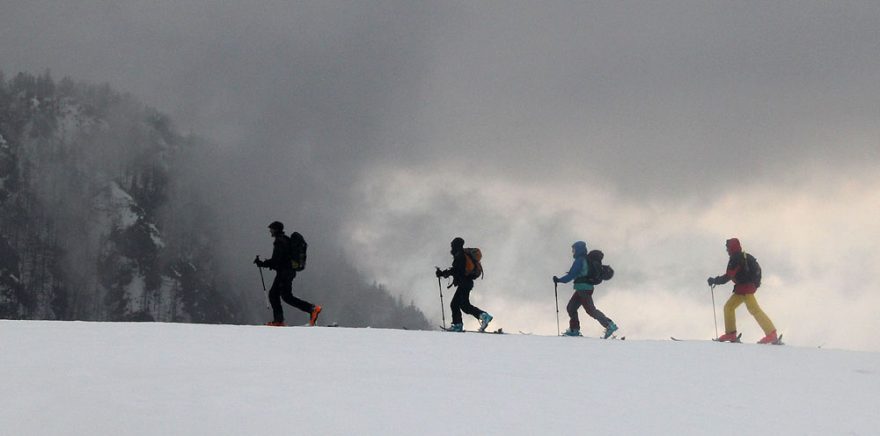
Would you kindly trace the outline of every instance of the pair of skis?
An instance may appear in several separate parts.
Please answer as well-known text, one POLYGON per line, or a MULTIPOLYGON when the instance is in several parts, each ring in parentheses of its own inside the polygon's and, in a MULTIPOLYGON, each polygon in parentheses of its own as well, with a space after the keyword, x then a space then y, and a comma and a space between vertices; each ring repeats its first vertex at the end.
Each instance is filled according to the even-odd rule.
MULTIPOLYGON (((777 339, 769 344, 774 345, 785 345, 782 341, 783 336, 784 335, 780 334, 777 339)), ((682 339, 670 336, 670 339, 674 341, 702 341, 697 339, 682 339)), ((742 333, 739 333, 735 340, 728 342, 735 343, 742 343, 741 340, 742 333)), ((710 341, 719 342, 717 338, 714 338, 710 341)))
POLYGON ((332 323, 328 324, 317 325, 319 324, 314 325, 306 324, 286 324, 282 326, 271 326, 267 324, 263 325, 265 326, 274 327, 339 327, 339 325, 336 321, 332 323))
MULTIPOLYGON (((674 341, 701 341, 703 340, 695 339, 682 339, 671 336, 670 335, 670 339, 674 341)), ((741 339, 742 333, 739 333, 736 338, 735 340, 728 342, 735 343, 741 343, 741 339)), ((711 341, 718 342, 719 342, 717 338, 712 338, 711 341)))
POLYGON ((625 340, 627 336, 624 336, 612 335, 607 338, 600 337, 596 337, 582 336, 584 335, 578 336, 572 336, 561 334, 558 336, 563 337, 576 337, 593 339, 608 340, 625 340))
POLYGON ((506 334, 501 327, 495 330, 487 330, 483 331, 477 330, 462 330, 460 331, 456 330, 452 330, 446 327, 438 326, 441 330, 448 332, 461 333, 472 333, 495 334, 506 334))

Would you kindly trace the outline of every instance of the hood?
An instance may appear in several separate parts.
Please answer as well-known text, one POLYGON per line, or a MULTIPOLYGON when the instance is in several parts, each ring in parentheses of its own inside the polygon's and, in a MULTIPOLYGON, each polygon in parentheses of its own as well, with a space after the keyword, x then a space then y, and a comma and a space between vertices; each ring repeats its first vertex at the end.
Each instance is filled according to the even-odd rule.
POLYGON ((573 257, 578 258, 576 257, 586 256, 588 251, 586 243, 583 241, 576 241, 572 246, 574 252, 573 257))
POLYGON ((731 238, 726 241, 726 246, 728 254, 731 255, 737 254, 742 252, 742 248, 740 242, 737 238, 731 238))
POLYGON ((280 231, 284 230, 284 224, 278 221, 274 221, 268 225, 268 228, 271 229, 280 231))
POLYGON ((451 248, 451 252, 454 256, 457 253, 462 251, 464 246, 465 241, 461 237, 457 237, 452 240, 450 244, 451 248))

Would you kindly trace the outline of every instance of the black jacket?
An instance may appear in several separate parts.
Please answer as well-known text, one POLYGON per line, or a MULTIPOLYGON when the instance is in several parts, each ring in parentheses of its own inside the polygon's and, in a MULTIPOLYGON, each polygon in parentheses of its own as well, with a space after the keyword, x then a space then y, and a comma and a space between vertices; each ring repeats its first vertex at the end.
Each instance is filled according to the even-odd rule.
POLYGON ((453 276, 453 285, 458 286, 469 281, 474 281, 466 276, 466 255, 464 251, 460 251, 453 255, 454 256, 452 266, 448 269, 441 272, 441 277, 446 277, 453 276))
POLYGON ((282 271, 293 270, 291 262, 292 253, 291 252, 291 240, 286 234, 281 234, 276 236, 273 245, 273 250, 272 257, 264 261, 262 265, 270 269, 280 272, 282 271))

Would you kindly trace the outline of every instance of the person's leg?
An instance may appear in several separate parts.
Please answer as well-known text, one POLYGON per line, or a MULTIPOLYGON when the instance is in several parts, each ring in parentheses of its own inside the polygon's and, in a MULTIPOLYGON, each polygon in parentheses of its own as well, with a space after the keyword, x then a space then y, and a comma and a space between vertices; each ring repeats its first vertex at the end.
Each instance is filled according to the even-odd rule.
POLYGON ((457 287, 453 297, 450 303, 450 307, 452 316, 452 324, 463 324, 461 308, 464 302, 467 298, 470 290, 460 286, 457 287))
POLYGON ((284 302, 304 312, 309 313, 315 308, 314 304, 298 298, 292 294, 292 284, 289 284, 286 289, 282 290, 281 296, 284 302))
POLYGON ((280 280, 280 274, 277 274, 268 293, 270 303, 273 313, 273 322, 280 323, 284 322, 284 317, 283 308, 281 304, 281 296, 283 285, 281 284, 284 280, 280 280))
POLYGON ((569 323, 569 329, 573 331, 580 331, 580 326, 579 319, 577 311, 581 306, 581 301, 578 295, 578 291, 575 291, 567 304, 566 309, 568 313, 570 318, 569 323))
POLYGON ((736 323, 735 312, 736 308, 744 302, 743 296, 739 294, 732 294, 731 296, 725 304, 724 309, 724 313, 725 333, 731 333, 736 332, 736 323))
POLYGON ((744 298, 748 311, 756 320, 764 332, 765 335, 768 335, 776 330, 775 326, 759 305, 754 294, 746 294, 744 298))
POLYGON ((474 284, 472 281, 466 281, 459 288, 462 292, 462 298, 460 302, 460 310, 465 313, 475 317, 479 320, 481 314, 485 312, 483 311, 472 304, 469 300, 469 295, 473 288, 474 284))
POLYGON ((600 311, 596 308, 592 297, 593 291, 577 291, 582 305, 585 309, 588 315, 597 320, 601 324, 603 328, 607 328, 611 321, 600 311))

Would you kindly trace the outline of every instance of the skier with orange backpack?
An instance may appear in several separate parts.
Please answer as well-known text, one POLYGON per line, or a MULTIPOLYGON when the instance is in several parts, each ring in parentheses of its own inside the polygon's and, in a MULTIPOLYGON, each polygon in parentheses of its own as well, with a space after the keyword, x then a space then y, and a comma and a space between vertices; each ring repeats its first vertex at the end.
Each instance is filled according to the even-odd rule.
POLYGON ((474 280, 482 275, 482 268, 480 264, 481 253, 478 249, 464 248, 464 239, 457 237, 451 241, 451 253, 453 257, 453 262, 451 268, 444 270, 436 269, 436 276, 447 278, 453 276, 453 282, 449 287, 456 286, 457 288, 450 304, 452 315, 452 323, 448 331, 463 332, 462 312, 472 315, 480 321, 479 331, 483 332, 494 317, 490 314, 472 305, 469 300, 469 296, 474 284, 474 280))
POLYGON ((726 283, 732 279, 734 283, 733 295, 729 298, 724 307, 725 334, 720 336, 717 340, 723 342, 738 342, 735 314, 736 308, 744 303, 749 311, 764 331, 765 337, 759 340, 758 344, 780 343, 775 326, 759 305, 755 297, 756 292, 761 283, 761 268, 753 256, 743 251, 740 241, 736 238, 726 240, 726 248, 729 255, 729 261, 725 274, 715 277, 708 277, 708 283, 710 287, 726 283))

